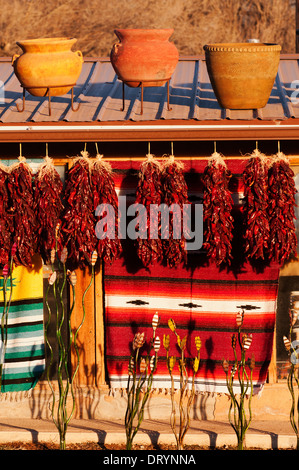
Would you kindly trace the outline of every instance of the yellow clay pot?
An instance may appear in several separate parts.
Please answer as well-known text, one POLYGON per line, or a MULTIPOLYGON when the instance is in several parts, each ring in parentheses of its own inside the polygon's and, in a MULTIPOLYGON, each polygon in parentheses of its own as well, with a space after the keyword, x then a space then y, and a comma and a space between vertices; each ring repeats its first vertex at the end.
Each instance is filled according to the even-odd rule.
POLYGON ((51 96, 57 96, 66 94, 75 84, 80 75, 82 69, 83 59, 81 51, 70 51, 73 45, 78 39, 61 37, 63 38, 52 38, 30 39, 17 42, 18 46, 22 49, 23 53, 22 55, 15 54, 12 59, 12 63, 15 73, 21 84, 29 93, 35 96, 47 96, 49 93, 49 87, 51 96))

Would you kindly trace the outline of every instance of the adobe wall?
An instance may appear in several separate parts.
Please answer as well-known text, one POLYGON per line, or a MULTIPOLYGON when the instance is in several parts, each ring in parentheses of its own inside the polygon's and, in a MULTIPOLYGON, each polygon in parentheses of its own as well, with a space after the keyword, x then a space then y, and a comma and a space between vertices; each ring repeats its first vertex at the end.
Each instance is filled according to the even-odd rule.
MULTIPOLYGON (((124 391, 117 391, 112 394, 106 386, 100 388, 88 387, 76 388, 76 407, 74 418, 90 419, 123 420, 126 412, 126 397, 124 391)), ((31 392, 21 392, 2 395, 0 405, 0 418, 4 420, 12 417, 44 419, 51 419, 52 395, 47 382, 38 384, 31 392)), ((274 384, 266 384, 261 394, 252 398, 252 408, 253 420, 276 420, 289 421, 289 416, 291 405, 291 397, 286 382, 274 384)), ((229 400, 227 395, 197 394, 194 400, 191 412, 191 418, 198 420, 211 420, 227 422, 228 418, 229 400)), ((166 420, 170 418, 171 408, 171 399, 169 393, 163 390, 153 392, 146 407, 144 418, 166 420)), ((71 400, 68 400, 70 411, 72 406, 71 400)), ((58 401, 58 393, 56 399, 56 406, 58 401)))

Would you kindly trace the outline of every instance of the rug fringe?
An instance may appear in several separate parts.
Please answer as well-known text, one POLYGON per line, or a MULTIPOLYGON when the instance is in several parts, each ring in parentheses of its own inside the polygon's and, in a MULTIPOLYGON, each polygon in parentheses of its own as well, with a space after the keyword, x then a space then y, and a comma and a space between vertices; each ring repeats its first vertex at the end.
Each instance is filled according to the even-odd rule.
POLYGON ((0 393, 0 401, 4 401, 17 402, 21 401, 25 399, 31 398, 32 394, 32 389, 28 389, 30 390, 21 391, 17 391, 0 393))

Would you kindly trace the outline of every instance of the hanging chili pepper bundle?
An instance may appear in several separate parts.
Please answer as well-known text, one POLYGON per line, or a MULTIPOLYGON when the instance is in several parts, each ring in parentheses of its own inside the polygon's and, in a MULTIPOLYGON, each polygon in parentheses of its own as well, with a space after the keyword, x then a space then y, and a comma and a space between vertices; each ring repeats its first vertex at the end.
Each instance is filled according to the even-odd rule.
POLYGON ((49 157, 45 157, 44 162, 39 168, 35 178, 35 206, 37 221, 37 231, 38 237, 37 244, 37 249, 46 264, 50 263, 51 259, 51 251, 55 248, 56 240, 56 228, 58 223, 60 223, 63 208, 62 199, 62 195, 63 185, 59 175, 52 161, 49 157))
POLYGON ((62 219, 59 237, 59 244, 60 248, 67 247, 69 260, 74 264, 81 267, 90 263, 90 255, 96 248, 97 239, 95 233, 95 225, 96 221, 93 206, 93 195, 91 181, 91 161, 88 157, 88 152, 81 152, 82 155, 74 159, 74 163, 68 172, 65 183, 65 208, 62 219))
POLYGON ((223 159, 219 153, 214 152, 210 158, 203 175, 204 190, 203 201, 204 240, 203 247, 207 252, 207 256, 219 266, 223 263, 230 264, 232 257, 233 219, 231 213, 233 205, 232 197, 228 187, 231 174, 226 165, 223 159))
POLYGON ((137 240, 137 253, 139 258, 145 267, 152 265, 163 260, 163 250, 161 238, 160 216, 157 214, 151 218, 150 215, 150 205, 155 204, 160 205, 162 201, 161 166, 154 158, 152 154, 148 154, 146 160, 142 164, 139 173, 138 182, 136 192, 136 203, 141 204, 146 208, 146 226, 138 227, 140 235, 137 240), (157 229, 155 234, 151 233, 151 225, 157 229))
POLYGON ((6 265, 9 261, 12 244, 13 234, 14 229, 13 222, 13 216, 10 207, 9 194, 7 182, 8 182, 8 170, 5 166, 1 164, 0 167, 0 265, 6 265))
MULTIPOLYGON (((183 218, 186 218, 186 214, 184 210, 184 205, 188 204, 188 194, 187 185, 184 176, 182 162, 177 162, 172 154, 165 163, 162 172, 162 181, 163 201, 170 207, 175 203, 175 210, 169 213, 169 238, 164 240, 163 228, 161 235, 165 259, 168 267, 175 267, 182 263, 186 263, 187 259, 187 252, 185 246, 185 237, 183 231, 183 218), (180 209, 178 214, 177 209, 180 209)), ((187 227, 188 223, 184 225, 187 227)))
POLYGON ((36 219, 34 203, 34 195, 33 176, 32 171, 25 158, 20 155, 19 161, 11 167, 8 178, 8 188, 13 207, 14 230, 13 241, 16 245, 16 252, 14 256, 14 261, 16 265, 23 265, 28 267, 32 267, 32 258, 36 249, 37 234, 36 233, 36 219))
POLYGON ((92 166, 91 179, 93 190, 93 207, 95 211, 100 204, 106 204, 113 208, 114 214, 114 219, 109 221, 109 213, 105 212, 99 217, 105 217, 105 221, 107 218, 106 230, 102 233, 106 235, 97 239, 97 249, 98 255, 106 263, 112 264, 114 260, 118 258, 121 252, 121 244, 118 235, 118 220, 119 216, 118 209, 118 199, 113 178, 111 166, 108 162, 103 161, 102 155, 97 154, 96 159, 92 166), (112 230, 112 237, 109 236, 108 229, 108 224, 112 230))
POLYGON ((257 259, 265 259, 269 245, 269 234, 268 197, 268 170, 266 157, 256 148, 251 157, 248 161, 243 173, 244 193, 244 204, 243 209, 245 229, 245 253, 248 258, 257 259))
POLYGON ((289 164, 287 157, 280 151, 274 158, 269 167, 268 189, 269 195, 269 204, 268 208, 270 221, 270 238, 269 247, 270 257, 281 265, 292 256, 296 255, 297 244, 297 240, 294 219, 295 221, 295 199, 296 189, 294 179, 294 173, 289 164))

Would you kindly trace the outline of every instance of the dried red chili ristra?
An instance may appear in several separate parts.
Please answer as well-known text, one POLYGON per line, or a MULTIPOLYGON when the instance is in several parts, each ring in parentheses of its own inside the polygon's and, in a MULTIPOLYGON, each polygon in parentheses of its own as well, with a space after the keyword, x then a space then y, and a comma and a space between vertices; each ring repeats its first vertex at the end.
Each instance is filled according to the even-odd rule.
POLYGON ((59 239, 59 243, 60 251, 63 247, 67 248, 69 261, 75 265, 82 267, 90 263, 90 256, 96 248, 97 241, 95 233, 95 226, 96 220, 93 208, 93 195, 91 181, 91 161, 88 157, 87 152, 81 152, 82 155, 74 159, 74 163, 67 174, 65 184, 65 208, 62 218, 59 239))
POLYGON ((292 256, 296 256, 297 244, 297 239, 294 221, 295 217, 295 195, 297 191, 295 186, 294 177, 294 172, 290 167, 288 159, 283 153, 279 152, 274 158, 269 167, 268 178, 268 184, 269 202, 268 207, 270 222, 270 239, 269 248, 270 258, 274 260, 281 265, 292 256))
MULTIPOLYGON (((111 226, 114 226, 114 238, 108 237, 106 232, 104 238, 97 240, 97 248, 98 256, 106 263, 112 264, 114 260, 118 258, 122 250, 120 241, 118 237, 118 219, 119 215, 118 210, 118 199, 115 188, 115 184, 113 178, 111 166, 108 162, 103 161, 101 155, 97 155, 92 167, 91 175, 91 179, 93 190, 93 207, 95 211, 100 204, 109 204, 114 210, 114 219, 111 223, 111 226)), ((102 216, 110 217, 106 214, 102 214, 102 216)))
POLYGON ((14 228, 13 221, 13 216, 10 208, 10 204, 8 186, 8 169, 4 165, 0 165, 0 264, 3 265, 7 264, 9 261, 12 244, 14 228))
POLYGON ((162 172, 162 182, 163 200, 170 208, 173 204, 177 205, 175 207, 180 209, 180 213, 175 210, 169 212, 169 238, 164 240, 163 223, 161 236, 165 259, 168 267, 175 267, 182 263, 186 263, 187 259, 187 252, 185 246, 185 237, 183 231, 183 217, 187 217, 184 209, 184 205, 188 204, 188 194, 187 185, 184 176, 182 163, 175 160, 173 155, 171 155, 164 165, 162 172), (177 229, 180 234, 180 238, 173 238, 177 236, 176 231, 177 229))
POLYGON ((147 267, 163 260, 163 250, 161 238, 160 218, 158 214, 150 220, 150 205, 153 204, 161 205, 162 199, 161 168, 159 162, 156 161, 152 155, 148 154, 146 161, 142 163, 139 173, 138 182, 136 192, 136 198, 135 202, 144 206, 145 206, 147 213, 147 222, 144 228, 138 227, 141 235, 137 240, 137 253, 144 266, 147 267), (157 228, 157 234, 155 234, 155 238, 150 236, 150 226, 152 222, 157 228))
POLYGON ((32 258, 35 252, 37 239, 36 232, 36 217, 34 209, 34 191, 32 170, 26 162, 25 157, 19 157, 19 162, 13 165, 10 170, 8 178, 8 187, 13 209, 14 229, 13 242, 16 243, 16 252, 14 256, 14 261, 16 265, 23 265, 28 267, 32 267, 32 258))
POLYGON ((203 206, 204 234, 204 239, 203 248, 207 251, 207 255, 218 267, 223 263, 230 264, 232 256, 233 220, 231 213, 233 205, 232 197, 228 187, 229 181, 231 174, 226 165, 223 159, 219 153, 215 152, 210 158, 207 166, 204 171, 203 180, 204 185, 203 206))
POLYGON ((268 170, 266 157, 256 149, 247 163, 243 173, 244 193, 244 201, 243 210, 245 229, 245 253, 248 258, 257 259, 265 259, 269 245, 269 234, 268 197, 268 170))
POLYGON ((37 248, 43 259, 46 264, 50 263, 51 259, 51 250, 55 248, 56 240, 56 225, 61 222, 61 217, 63 209, 62 198, 63 185, 59 175, 54 166, 52 159, 45 157, 44 162, 40 167, 35 177, 35 208, 37 220, 37 233, 38 237, 37 244, 37 248))

